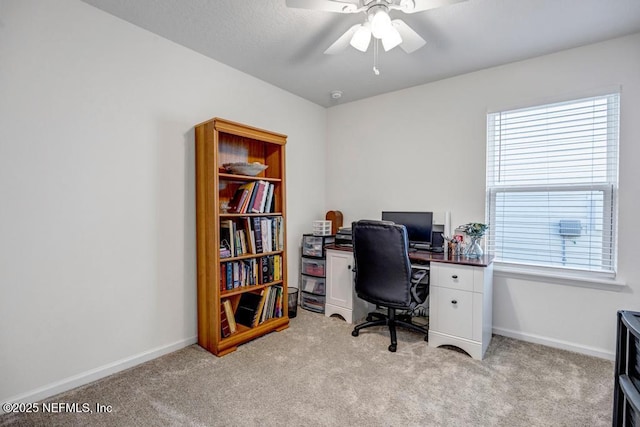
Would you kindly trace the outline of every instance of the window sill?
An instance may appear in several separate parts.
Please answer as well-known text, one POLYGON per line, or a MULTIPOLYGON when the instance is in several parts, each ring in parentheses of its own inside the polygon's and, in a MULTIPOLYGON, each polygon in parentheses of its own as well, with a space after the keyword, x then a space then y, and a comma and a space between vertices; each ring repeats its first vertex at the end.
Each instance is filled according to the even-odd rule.
POLYGON ((561 272, 549 271, 532 267, 517 267, 512 265, 496 262, 494 265, 494 275, 504 277, 530 280, 558 284, 599 289, 611 291, 622 291, 627 287, 626 282, 614 278, 602 277, 586 277, 582 275, 569 272, 561 272))

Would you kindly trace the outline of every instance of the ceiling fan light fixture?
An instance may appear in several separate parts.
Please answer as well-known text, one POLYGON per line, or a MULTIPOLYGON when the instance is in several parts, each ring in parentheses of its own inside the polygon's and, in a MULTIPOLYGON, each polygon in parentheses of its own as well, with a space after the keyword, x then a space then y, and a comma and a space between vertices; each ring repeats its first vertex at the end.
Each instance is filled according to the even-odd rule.
POLYGON ((371 31, 374 37, 379 39, 383 39, 388 33, 393 28, 391 23, 391 19, 387 11, 387 8, 383 6, 374 6, 371 11, 371 31))
POLYGON ((371 31, 369 22, 366 22, 360 26, 354 34, 350 42, 351 46, 360 51, 366 52, 370 43, 371 37, 371 31))
POLYGON ((399 32, 395 27, 391 27, 390 32, 389 30, 382 40, 382 44, 385 52, 390 50, 402 43, 402 38, 399 32))

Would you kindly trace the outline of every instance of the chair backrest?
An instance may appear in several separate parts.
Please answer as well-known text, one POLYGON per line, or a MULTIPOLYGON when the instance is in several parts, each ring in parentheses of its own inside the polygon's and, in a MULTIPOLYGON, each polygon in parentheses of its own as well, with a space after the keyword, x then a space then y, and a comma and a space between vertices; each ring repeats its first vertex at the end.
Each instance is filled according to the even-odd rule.
POLYGON ((411 266, 408 254, 408 239, 405 226, 386 221, 361 220, 352 223, 353 245, 356 272, 355 277, 355 286, 356 294, 361 298, 372 303, 394 308, 408 308, 411 303, 411 266))

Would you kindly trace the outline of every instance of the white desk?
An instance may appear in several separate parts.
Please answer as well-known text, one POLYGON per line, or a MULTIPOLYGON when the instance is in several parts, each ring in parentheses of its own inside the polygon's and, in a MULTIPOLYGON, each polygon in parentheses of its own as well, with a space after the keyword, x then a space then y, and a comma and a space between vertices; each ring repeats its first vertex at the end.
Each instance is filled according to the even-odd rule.
MULTIPOLYGON (((409 253, 412 262, 428 265, 430 270, 429 327, 429 346, 436 347, 447 345, 455 346, 463 350, 475 359, 482 359, 491 340, 492 332, 492 312, 493 256, 487 256, 477 259, 469 259, 462 257, 446 258, 441 254, 418 251, 409 253)), ((325 316, 337 314, 344 318, 349 324, 364 317, 371 308, 369 304, 356 296, 353 284, 353 259, 352 248, 343 246, 329 245, 326 252, 326 293, 325 316)))

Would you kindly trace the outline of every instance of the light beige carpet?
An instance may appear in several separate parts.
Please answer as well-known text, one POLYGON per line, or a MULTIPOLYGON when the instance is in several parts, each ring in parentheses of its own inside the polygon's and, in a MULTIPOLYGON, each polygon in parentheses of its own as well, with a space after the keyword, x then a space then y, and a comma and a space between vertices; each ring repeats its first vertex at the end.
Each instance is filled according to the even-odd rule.
POLYGON ((76 425, 105 426, 453 426, 611 426, 613 382, 613 362, 495 336, 482 362, 455 351, 431 348, 416 334, 399 330, 397 353, 388 353, 389 337, 385 328, 362 330, 359 337, 351 337, 352 324, 299 309, 288 330, 270 334, 239 347, 237 351, 219 359, 195 345, 115 375, 54 397, 49 401, 112 405, 113 412, 105 414, 58 414, 2 415, 0 425, 51 426, 76 425))

